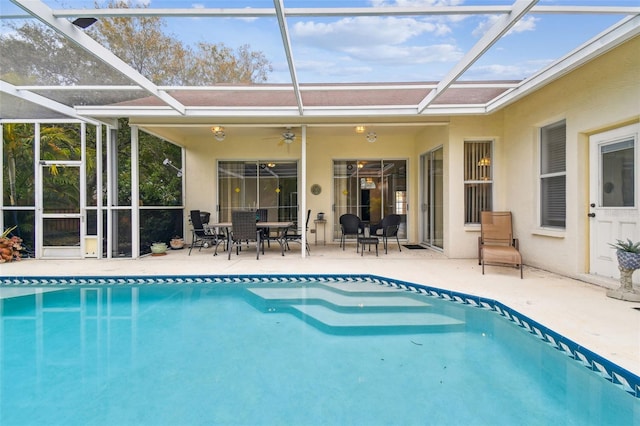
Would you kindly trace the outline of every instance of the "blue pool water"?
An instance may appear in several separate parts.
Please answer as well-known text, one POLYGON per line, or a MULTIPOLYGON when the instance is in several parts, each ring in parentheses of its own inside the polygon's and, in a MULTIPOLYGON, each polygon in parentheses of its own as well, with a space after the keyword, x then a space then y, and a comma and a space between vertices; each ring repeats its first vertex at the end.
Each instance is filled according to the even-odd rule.
POLYGON ((318 425, 540 425, 639 424, 640 400, 493 311, 367 282, 321 283, 238 282, 234 283, 126 286, 84 286, 59 290, 49 284, 44 292, 1 300, 0 425, 318 425))

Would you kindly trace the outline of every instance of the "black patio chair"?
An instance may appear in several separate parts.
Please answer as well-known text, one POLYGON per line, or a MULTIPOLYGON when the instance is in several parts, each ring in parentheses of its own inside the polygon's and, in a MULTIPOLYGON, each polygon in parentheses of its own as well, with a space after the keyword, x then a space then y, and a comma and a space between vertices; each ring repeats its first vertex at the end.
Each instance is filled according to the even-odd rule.
MULTIPOLYGON (((302 243, 303 232, 305 233, 308 231, 309 223, 311 213, 311 209, 307 211, 305 226, 304 230, 300 229, 301 228, 295 229, 288 228, 285 232, 284 239, 284 243, 288 251, 290 249, 288 243, 293 242, 302 243)), ((310 254, 310 247, 308 241, 305 241, 307 254, 311 255, 310 254)))
MULTIPOLYGON (((256 219, 262 222, 268 221, 268 210, 265 208, 258 208, 256 211, 256 219)), ((271 240, 270 232, 271 232, 270 228, 260 228, 261 234, 261 240, 267 242, 267 245, 270 249, 270 238, 271 240)))
POLYGON ((198 246, 199 251, 204 247, 212 246, 215 247, 214 255, 217 255, 217 246, 225 241, 226 237, 224 234, 212 233, 207 229, 205 229, 203 224, 200 210, 190 210, 190 219, 192 227, 192 240, 188 255, 190 255, 193 248, 198 246))
POLYGON ((243 242, 247 242, 256 241, 256 258, 259 259, 260 251, 261 247, 264 255, 264 244, 261 239, 261 230, 257 228, 256 221, 256 216, 255 212, 249 211, 232 211, 232 226, 229 234, 228 249, 228 259, 230 260, 233 247, 236 246, 236 254, 239 254, 240 249, 243 242))
POLYGON ((399 242, 398 235, 399 228, 401 223, 401 216, 397 214, 391 214, 384 217, 381 222, 377 224, 370 227, 370 236, 380 236, 382 237, 385 254, 387 254, 388 244, 388 238, 392 238, 395 237, 398 245, 399 251, 401 251, 401 246, 399 242))
MULTIPOLYGON (((341 228, 341 240, 340 244, 344 251, 345 249, 346 237, 351 235, 357 238, 362 231, 363 227, 362 221, 357 215, 351 214, 344 214, 340 216, 339 221, 341 228)), ((359 247, 356 245, 357 251, 359 247)))

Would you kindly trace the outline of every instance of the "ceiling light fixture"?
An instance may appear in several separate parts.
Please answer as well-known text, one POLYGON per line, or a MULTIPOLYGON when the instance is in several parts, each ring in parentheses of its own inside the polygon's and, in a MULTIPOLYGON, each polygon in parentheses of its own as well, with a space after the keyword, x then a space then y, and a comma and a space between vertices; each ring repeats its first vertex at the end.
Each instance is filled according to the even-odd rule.
POLYGON ((483 157, 478 161, 477 165, 480 166, 490 166, 491 164, 491 159, 488 157, 483 157))
POLYGON ((376 142, 377 138, 377 134, 375 132, 371 131, 366 134, 366 139, 369 143, 373 143, 376 142))
POLYGON ((360 134, 364 133, 365 129, 365 126, 359 125, 355 127, 355 132, 359 134, 360 134))
POLYGON ((218 141, 222 141, 225 139, 226 135, 225 130, 224 132, 224 127, 218 126, 214 126, 210 128, 213 134, 214 134, 214 138, 218 141))
POLYGON ((285 132, 282 133, 282 136, 283 140, 286 144, 290 144, 294 142, 296 136, 293 132, 292 133, 290 128, 287 128, 285 132))

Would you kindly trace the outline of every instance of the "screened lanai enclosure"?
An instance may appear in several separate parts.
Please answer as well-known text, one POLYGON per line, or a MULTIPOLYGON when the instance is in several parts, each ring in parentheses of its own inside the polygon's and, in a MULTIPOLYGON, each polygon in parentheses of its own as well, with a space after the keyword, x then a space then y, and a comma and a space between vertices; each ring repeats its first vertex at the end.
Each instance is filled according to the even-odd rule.
MULTIPOLYGON (((372 225, 391 213, 401 215, 400 239, 447 253, 455 243, 458 257, 471 254, 481 210, 510 207, 506 178, 521 150, 529 154, 517 160, 528 164, 539 150, 517 132, 519 124, 500 115, 509 108, 600 57, 636 39, 640 33, 640 6, 636 0, 489 0, 413 1, 207 0, 195 4, 174 0, 129 1, 111 0, 0 0, 0 124, 2 131, 0 228, 22 238, 30 256, 41 258, 135 258, 150 252, 151 243, 190 236, 189 209, 209 211, 213 221, 229 221, 232 210, 266 208, 268 220, 302 223, 308 211, 325 213, 328 241, 340 239, 339 215, 351 212, 372 225)), ((564 168, 568 136, 584 131, 559 113, 537 117, 529 134, 539 134, 539 128, 558 129, 549 171, 526 170, 519 181, 543 194, 534 194, 543 206, 531 215, 546 232, 566 231, 566 214, 583 208, 567 205, 568 186, 576 180, 564 168), (528 182, 530 175, 545 182, 528 182)), ((634 117, 613 117, 596 130, 634 122, 634 117)), ((556 101, 546 99, 532 109, 543 112, 556 101)), ((528 114, 511 113, 518 121, 528 114)))
POLYGON ((5 124, 3 136, 3 223, 6 228, 14 228, 12 233, 22 238, 29 255, 46 258, 115 257, 131 257, 134 249, 146 254, 154 241, 165 241, 183 234, 182 150, 177 146, 143 133, 135 134, 123 119, 119 130, 108 131, 105 127, 66 122, 26 124, 5 124), (136 215, 132 215, 132 199, 140 200, 136 215), (132 187, 134 175, 138 184, 132 187), (177 164, 179 168, 169 166, 177 164))

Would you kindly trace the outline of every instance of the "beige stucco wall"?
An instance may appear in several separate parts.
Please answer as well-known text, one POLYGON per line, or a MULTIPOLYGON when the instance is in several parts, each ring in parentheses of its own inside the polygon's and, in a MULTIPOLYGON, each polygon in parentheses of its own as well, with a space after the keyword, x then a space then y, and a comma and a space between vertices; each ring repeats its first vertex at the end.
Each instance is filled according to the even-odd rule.
POLYGON ((224 141, 219 142, 212 138, 206 139, 191 139, 185 141, 185 163, 187 174, 185 179, 186 211, 193 209, 205 210, 215 214, 217 198, 217 162, 221 160, 297 160, 300 155, 300 144, 278 146, 278 140, 264 140, 260 138, 249 138, 237 139, 229 138, 224 141))
POLYGON ((574 275, 588 272, 589 242, 589 224, 587 215, 589 202, 589 135, 638 120, 640 112, 640 37, 600 57, 505 109, 504 114, 504 149, 503 156, 505 174, 500 178, 508 178, 503 206, 514 212, 515 231, 520 240, 525 263, 569 275, 574 275), (566 119, 567 139, 567 221, 565 231, 557 231, 540 228, 538 215, 539 127, 566 119))
POLYGON ((452 258, 465 258, 477 256, 477 238, 479 234, 479 225, 465 225, 464 210, 464 142, 478 140, 493 140, 493 157, 492 162, 494 182, 494 210, 505 209, 504 193, 506 189, 506 183, 503 157, 502 112, 486 116, 462 117, 455 117, 450 120, 448 148, 445 152, 445 169, 446 177, 449 183, 449 190, 444 193, 449 197, 445 201, 445 215, 448 219, 448 224, 445 228, 445 254, 452 258))
MULTIPOLYGON (((331 240, 332 224, 337 221, 333 214, 333 161, 348 159, 366 160, 383 158, 407 160, 411 183, 408 189, 412 194, 418 190, 414 184, 417 178, 417 170, 414 155, 414 139, 405 135, 398 135, 389 130, 378 134, 378 140, 372 144, 367 142, 363 136, 353 133, 345 135, 345 131, 333 132, 325 127, 317 127, 309 126, 307 130, 306 156, 307 156, 305 189, 307 208, 312 210, 313 217, 319 212, 324 212, 327 223, 326 235, 327 241, 331 240), (310 188, 314 183, 322 186, 322 192, 318 195, 311 194, 310 188)), ((187 205, 185 210, 197 209, 215 212, 217 187, 216 162, 222 160, 299 160, 299 173, 302 174, 300 129, 297 129, 298 139, 291 145, 279 145, 277 140, 259 138, 255 139, 246 138, 233 140, 229 138, 223 142, 218 142, 212 139, 202 140, 186 140, 184 145, 186 149, 185 157, 187 174, 185 183, 187 205)))
POLYGON ((585 65, 530 95, 496 113, 483 116, 463 116, 450 118, 450 125, 444 128, 430 128, 420 134, 416 141, 415 161, 416 165, 420 155, 440 145, 444 145, 445 169, 445 225, 444 246, 446 255, 453 258, 477 257, 477 238, 480 227, 464 225, 463 168, 463 148, 465 140, 490 139, 494 141, 494 210, 513 210, 515 232, 520 241, 522 253, 527 264, 570 275, 588 272, 589 242, 588 230, 589 150, 589 135, 640 120, 640 37, 635 39, 585 65), (538 136, 540 127, 565 119, 567 126, 567 225, 565 230, 543 229, 539 227, 538 204, 539 140, 538 136))
MULTIPOLYGON (((444 237, 445 255, 454 258, 471 258, 477 256, 478 227, 464 225, 463 145, 465 140, 494 140, 494 210, 513 210, 515 232, 520 241, 525 263, 569 275, 588 272, 588 139, 589 135, 640 120, 640 36, 495 113, 478 116, 441 117, 441 125, 425 127, 417 133, 386 130, 379 132, 376 143, 368 144, 362 136, 330 128, 309 126, 307 142, 307 178, 305 188, 307 207, 315 213, 324 211, 328 222, 327 235, 329 239, 335 218, 333 214, 332 164, 335 159, 406 159, 408 163, 408 241, 421 242, 420 181, 420 155, 443 145, 445 167, 444 186, 444 237), (538 228, 538 128, 565 119, 567 126, 567 225, 564 231, 538 228), (322 194, 312 195, 309 189, 313 183, 323 187, 322 194)), ((280 160, 301 158, 300 140, 289 146, 278 146, 277 142, 258 139, 229 140, 222 141, 186 139, 186 188, 187 210, 194 208, 215 212, 216 198, 216 161, 245 159, 280 160)))

